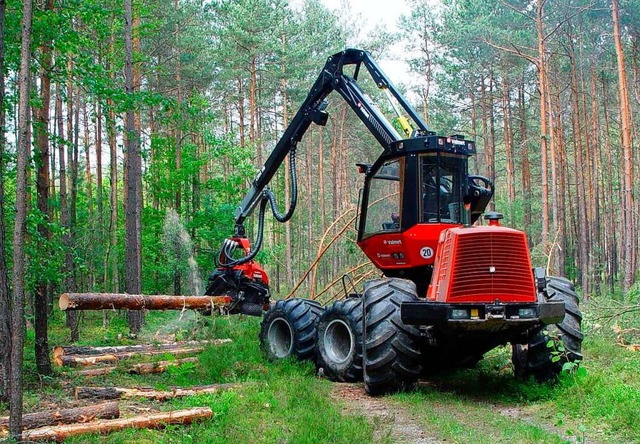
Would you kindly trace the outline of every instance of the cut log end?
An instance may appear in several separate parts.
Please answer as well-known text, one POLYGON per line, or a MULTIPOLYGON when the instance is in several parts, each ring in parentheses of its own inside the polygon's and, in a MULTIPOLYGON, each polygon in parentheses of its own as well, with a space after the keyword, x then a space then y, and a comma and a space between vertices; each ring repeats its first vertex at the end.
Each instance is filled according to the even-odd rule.
POLYGON ((59 301, 59 308, 64 311, 70 308, 69 305, 69 297, 67 293, 64 293, 60 296, 59 301))

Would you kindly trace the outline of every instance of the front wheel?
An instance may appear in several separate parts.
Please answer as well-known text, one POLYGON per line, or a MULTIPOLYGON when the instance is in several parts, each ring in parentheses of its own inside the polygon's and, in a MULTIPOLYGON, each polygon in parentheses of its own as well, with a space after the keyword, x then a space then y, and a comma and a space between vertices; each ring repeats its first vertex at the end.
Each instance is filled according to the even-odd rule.
POLYGON ((330 380, 341 382, 353 382, 362 380, 362 300, 358 298, 348 298, 336 302, 329 306, 320 317, 317 328, 318 366, 330 380))
POLYGON ((371 395, 380 395, 404 390, 413 387, 421 372, 420 332, 416 326, 404 324, 401 319, 400 308, 402 302, 417 301, 416 285, 411 281, 400 279, 380 279, 366 282, 364 292, 364 350, 363 361, 365 390, 371 395))
POLYGON ((300 360, 316 360, 315 340, 317 321, 323 310, 321 305, 317 301, 295 298, 286 300, 279 300, 268 310, 263 319, 259 336, 262 350, 270 360, 275 360, 294 357, 300 360))
POLYGON ((547 326, 532 336, 527 344, 512 344, 512 358, 515 376, 522 379, 532 376, 539 381, 547 381, 557 378, 566 363, 573 363, 577 365, 583 358, 581 350, 583 335, 581 328, 582 315, 578 307, 578 298, 573 285, 567 279, 556 277, 548 277, 546 291, 549 300, 562 300, 565 304, 565 317, 560 323, 547 326))

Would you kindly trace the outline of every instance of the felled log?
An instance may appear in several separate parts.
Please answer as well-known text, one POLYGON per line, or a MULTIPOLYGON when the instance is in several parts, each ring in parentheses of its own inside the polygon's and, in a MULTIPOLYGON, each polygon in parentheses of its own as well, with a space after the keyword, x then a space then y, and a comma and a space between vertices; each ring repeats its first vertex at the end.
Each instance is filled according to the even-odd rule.
POLYGON ((55 346, 53 349, 53 358, 65 355, 93 355, 112 354, 122 352, 129 352, 172 349, 179 348, 185 348, 210 345, 218 345, 231 342, 231 339, 213 339, 215 340, 167 342, 156 344, 145 344, 114 346, 55 346))
POLYGON ((104 434, 109 433, 127 428, 159 428, 169 424, 189 424, 195 421, 213 417, 213 413, 211 409, 207 407, 198 407, 189 409, 141 415, 133 417, 98 421, 87 423, 64 425, 36 429, 23 433, 23 440, 30 441, 42 440, 59 442, 70 437, 90 433, 95 433, 104 434))
POLYGON ((102 367, 86 369, 75 371, 73 374, 75 375, 89 377, 93 377, 105 375, 109 374, 113 372, 117 369, 117 366, 108 366, 106 367, 102 367))
POLYGON ((169 390, 163 391, 158 391, 151 388, 132 388, 110 387, 75 387, 75 395, 76 399, 100 399, 104 400, 117 399, 125 399, 137 397, 142 397, 161 401, 180 397, 191 396, 198 394, 209 393, 217 393, 221 391, 228 390, 238 387, 238 384, 218 384, 202 386, 197 386, 186 388, 174 387, 169 390))
MULTIPOLYGON (((138 374, 142 375, 144 374, 161 373, 165 372, 168 367, 181 365, 189 362, 194 363, 198 362, 198 357, 188 357, 190 358, 177 359, 173 361, 160 361, 136 364, 124 370, 132 374, 138 374)), ((88 377, 100 376, 112 373, 119 367, 116 366, 110 366, 106 367, 79 370, 72 373, 76 375, 88 377)))
POLYGON ((170 350, 158 350, 139 352, 125 352, 109 354, 89 356, 79 355, 68 355, 59 356, 52 361, 58 366, 91 366, 103 363, 116 363, 121 360, 130 359, 134 357, 147 356, 154 356, 168 354, 176 356, 181 356, 190 355, 202 351, 204 347, 192 347, 190 348, 181 348, 170 350))
POLYGON ((188 357, 190 358, 177 359, 173 361, 164 361, 150 362, 140 363, 133 365, 127 370, 129 373, 136 374, 144 375, 145 374, 162 373, 166 371, 168 367, 177 366, 187 363, 198 363, 198 357, 188 357))
MULTIPOLYGON (((80 423, 92 421, 98 418, 109 419, 118 418, 120 414, 117 401, 104 403, 73 408, 53 410, 24 414, 22 418, 22 424, 23 430, 33 429, 46 426, 74 423, 80 423)), ((0 417, 0 435, 7 433, 9 425, 9 417, 0 417)))
POLYGON ((63 293, 59 299, 59 308, 62 310, 87 310, 120 309, 140 310, 144 309, 153 310, 173 310, 194 309, 203 310, 212 309, 225 306, 229 304, 230 298, 226 296, 185 296, 151 295, 118 294, 112 293, 63 293))

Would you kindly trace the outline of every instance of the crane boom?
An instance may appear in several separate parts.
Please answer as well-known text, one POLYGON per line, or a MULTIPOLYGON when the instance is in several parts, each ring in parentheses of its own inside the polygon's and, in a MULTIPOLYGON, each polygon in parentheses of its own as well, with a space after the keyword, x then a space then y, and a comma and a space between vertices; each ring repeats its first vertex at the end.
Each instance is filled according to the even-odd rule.
MULTIPOLYGON (((429 129, 416 112, 384 74, 378 65, 367 51, 356 49, 347 49, 330 56, 306 98, 263 166, 252 182, 251 187, 235 213, 236 236, 244 236, 244 222, 261 200, 265 198, 264 192, 274 175, 290 153, 295 151, 297 145, 313 122, 322 126, 326 123, 328 115, 325 110, 327 106, 326 97, 334 91, 339 93, 381 145, 384 150, 388 150, 391 143, 404 139, 407 135, 400 135, 391 123, 360 87, 357 78, 363 65, 378 87, 397 101, 401 108, 392 103, 399 118, 405 118, 401 114, 403 110, 415 123, 418 131, 428 133, 429 129), (355 66, 352 77, 344 71, 347 66, 355 66)), ((403 132, 407 126, 403 124, 403 132)))

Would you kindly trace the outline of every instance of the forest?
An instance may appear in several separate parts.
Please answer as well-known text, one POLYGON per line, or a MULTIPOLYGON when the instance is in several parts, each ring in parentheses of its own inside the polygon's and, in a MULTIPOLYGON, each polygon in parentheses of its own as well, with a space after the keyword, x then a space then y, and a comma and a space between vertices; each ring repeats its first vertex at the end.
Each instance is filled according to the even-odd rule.
MULTIPOLYGON (((640 183, 635 179, 640 158, 637 147, 640 107, 640 0, 405 0, 410 12, 401 16, 394 30, 379 25, 364 32, 362 18, 350 13, 349 0, 333 11, 318 0, 161 0, 110 2, 99 0, 0 0, 0 347, 2 351, 0 401, 18 403, 10 388, 23 384, 14 367, 23 360, 23 327, 31 335, 36 372, 52 375, 47 327, 61 292, 117 292, 155 294, 201 294, 223 240, 232 234, 234 211, 330 55, 349 47, 363 48, 387 64, 402 65, 408 75, 393 80, 432 129, 443 134, 462 134, 476 142, 479 151, 470 168, 497 184, 491 208, 504 214, 504 225, 526 231, 534 264, 574 281, 584 301, 595 299, 629 310, 637 309, 640 232, 640 183)), ((331 95, 327 126, 312 126, 298 148, 299 203, 291 222, 282 225, 267 216, 265 243, 257 259, 270 273, 275 298, 300 294, 326 303, 342 296, 342 275, 349 274, 356 287, 379 273, 356 246, 354 229, 361 179, 355 164, 375 160, 381 149, 345 102, 331 95)), ((286 162, 270 184, 282 208, 288 203, 292 187, 286 162)), ((88 320, 70 313, 65 320, 72 341, 77 341, 88 320)), ((386 113, 393 113, 370 79, 364 86, 386 113)), ((132 334, 140 330, 145 319, 132 312, 127 321, 132 334)), ((251 238, 256 221, 247 224, 251 238)))

